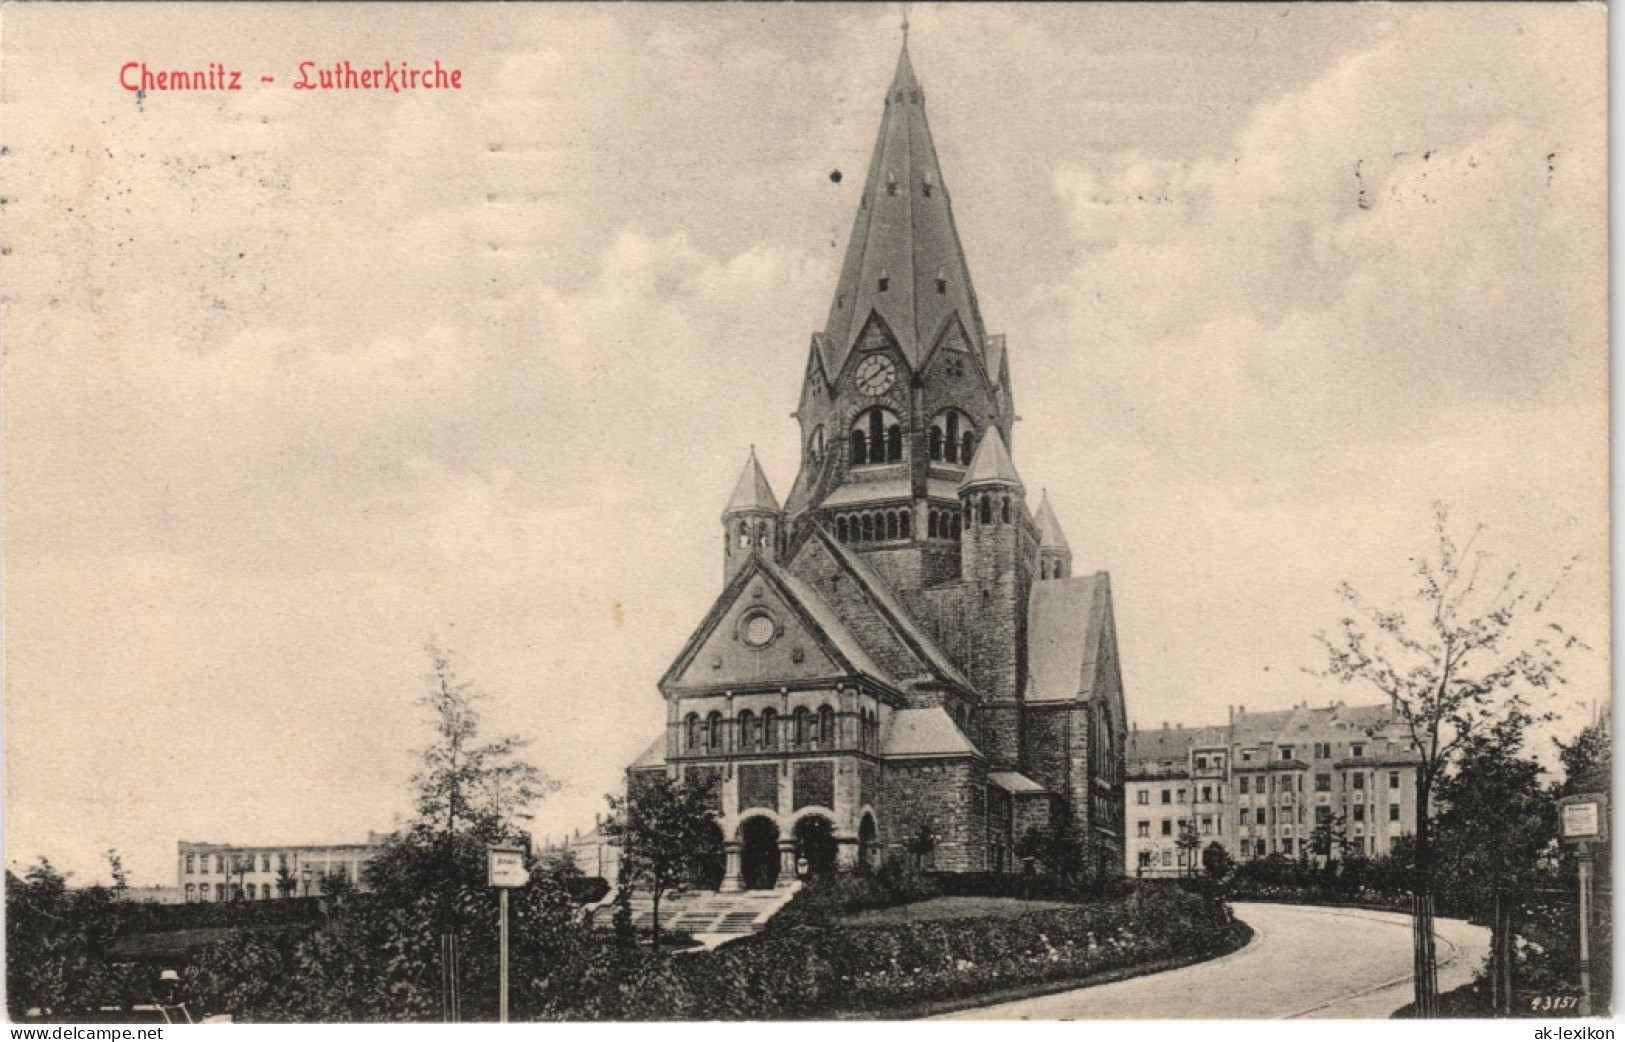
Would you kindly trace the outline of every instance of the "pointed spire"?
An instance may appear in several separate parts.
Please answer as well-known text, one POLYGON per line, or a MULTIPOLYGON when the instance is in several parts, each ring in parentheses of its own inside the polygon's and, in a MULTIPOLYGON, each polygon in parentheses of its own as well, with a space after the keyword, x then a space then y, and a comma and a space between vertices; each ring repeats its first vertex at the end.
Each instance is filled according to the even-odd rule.
POLYGON ((1069 545, 1047 497, 1047 488, 1042 495, 1041 503, 1034 520, 1039 534, 1039 543, 1040 549, 1071 551, 1069 545))
POLYGON ((826 371, 839 372, 874 313, 880 317, 911 366, 918 367, 954 314, 963 323, 975 352, 984 351, 985 332, 951 210, 948 194, 924 110, 924 96, 914 72, 905 39, 885 101, 880 128, 826 326, 826 371))
POLYGON ((1022 482, 997 427, 989 424, 975 453, 971 464, 959 486, 961 490, 985 484, 1001 484, 1022 487, 1022 482))
POLYGON ((780 506, 758 462, 752 445, 749 456, 724 513, 725 516, 737 513, 757 511, 779 512, 780 506))

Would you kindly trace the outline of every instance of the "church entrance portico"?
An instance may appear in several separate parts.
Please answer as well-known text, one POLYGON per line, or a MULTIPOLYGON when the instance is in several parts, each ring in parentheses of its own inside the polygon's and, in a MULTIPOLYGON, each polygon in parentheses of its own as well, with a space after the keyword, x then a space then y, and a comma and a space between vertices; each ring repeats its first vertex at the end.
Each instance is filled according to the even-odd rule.
POLYGON ((771 818, 756 816, 744 820, 739 829, 739 848, 740 870, 744 889, 772 889, 778 881, 780 873, 780 833, 777 825, 771 818))

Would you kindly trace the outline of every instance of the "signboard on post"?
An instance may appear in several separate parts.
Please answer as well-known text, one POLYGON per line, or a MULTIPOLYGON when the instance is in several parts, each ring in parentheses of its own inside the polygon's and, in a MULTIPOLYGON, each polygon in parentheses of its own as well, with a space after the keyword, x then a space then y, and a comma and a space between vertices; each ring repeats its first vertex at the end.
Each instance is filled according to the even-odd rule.
POLYGON ((529 881, 529 876, 524 864, 524 852, 516 848, 490 848, 488 852, 488 886, 506 888, 524 887, 529 881))
POLYGON ((1559 837, 1566 842, 1580 843, 1605 840, 1607 823, 1606 798, 1603 794, 1584 794, 1564 798, 1559 803, 1559 837))
POLYGON ((508 890, 526 885, 530 878, 525 867, 525 852, 518 848, 490 847, 488 851, 488 885, 499 889, 499 1022, 508 1022, 509 988, 508 890))

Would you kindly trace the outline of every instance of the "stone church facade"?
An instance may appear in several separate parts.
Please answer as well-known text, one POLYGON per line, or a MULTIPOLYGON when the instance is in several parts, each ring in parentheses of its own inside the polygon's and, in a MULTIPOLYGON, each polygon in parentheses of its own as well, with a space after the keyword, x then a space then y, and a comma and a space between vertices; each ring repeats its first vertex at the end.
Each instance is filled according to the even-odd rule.
POLYGON ((800 871, 827 872, 909 855, 946 872, 1016 871, 1019 851, 1084 878, 1121 873, 1123 862, 1123 761, 1126 724, 1108 575, 1073 575, 1071 551, 1047 498, 1033 510, 1011 454, 1015 411, 1005 339, 985 331, 924 110, 924 97, 903 46, 825 328, 811 337, 798 412, 801 441, 800 469, 782 505, 752 452, 722 517, 724 589, 659 684, 668 709, 665 731, 629 769, 630 785, 651 773, 713 776, 718 783, 723 889, 784 885, 800 871))

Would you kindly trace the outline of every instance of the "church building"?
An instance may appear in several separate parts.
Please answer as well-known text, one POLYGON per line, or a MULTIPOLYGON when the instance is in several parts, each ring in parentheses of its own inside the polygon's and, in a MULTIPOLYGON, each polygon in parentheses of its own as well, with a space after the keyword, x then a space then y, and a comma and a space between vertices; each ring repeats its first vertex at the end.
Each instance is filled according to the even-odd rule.
POLYGON ((800 468, 782 504, 752 452, 721 517, 723 589, 658 685, 667 705, 666 731, 629 769, 630 785, 648 772, 715 777, 725 858, 719 885, 725 890, 785 885, 799 873, 844 870, 909 856, 938 872, 1020 872, 1023 856, 1083 879, 1122 873, 1125 715, 1109 578, 1104 572, 1074 576, 1072 552, 1047 498, 1034 509, 1013 458, 1015 409, 1006 339, 986 332, 905 40, 890 89, 825 329, 812 334, 799 405, 800 468))

